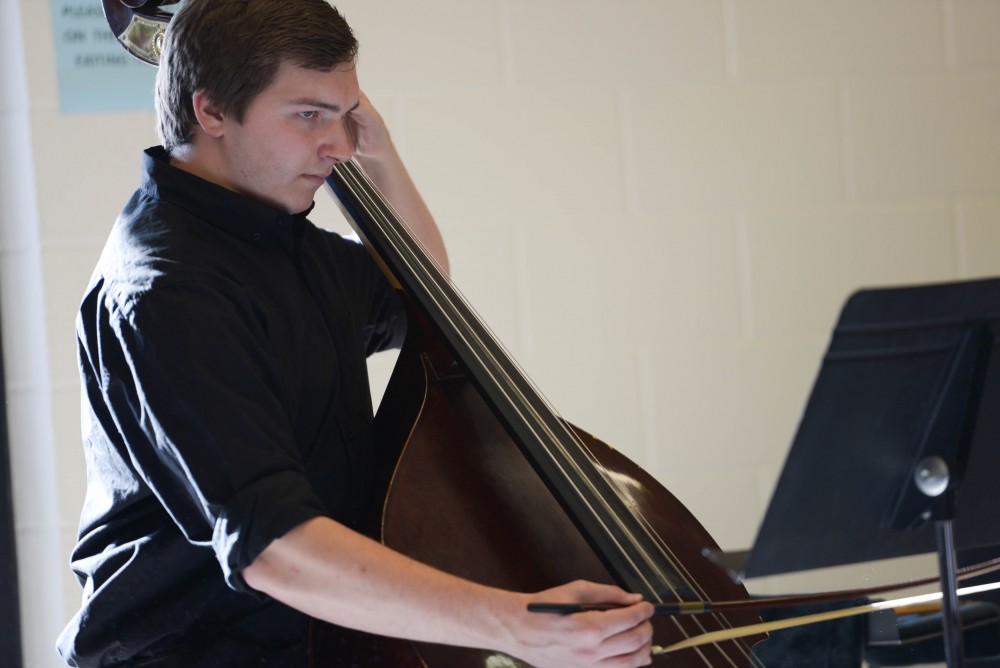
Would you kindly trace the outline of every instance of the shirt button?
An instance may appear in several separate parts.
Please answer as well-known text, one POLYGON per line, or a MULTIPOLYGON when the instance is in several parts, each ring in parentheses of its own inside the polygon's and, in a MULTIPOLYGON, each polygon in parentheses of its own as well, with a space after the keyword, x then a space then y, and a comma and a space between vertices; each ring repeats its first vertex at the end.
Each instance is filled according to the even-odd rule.
POLYGON ((263 236, 259 233, 255 232, 254 234, 253 232, 252 238, 255 242, 259 242, 263 236))

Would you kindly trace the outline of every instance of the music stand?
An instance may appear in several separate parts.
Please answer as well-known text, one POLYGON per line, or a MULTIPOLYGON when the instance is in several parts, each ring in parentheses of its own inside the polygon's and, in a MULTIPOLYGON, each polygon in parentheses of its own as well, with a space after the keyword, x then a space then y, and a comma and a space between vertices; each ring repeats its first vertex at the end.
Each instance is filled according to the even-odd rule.
POLYGON ((1000 543, 1000 519, 996 489, 1000 465, 1000 355, 991 354, 1000 335, 1000 279, 860 291, 851 296, 842 311, 773 496, 743 570, 743 577, 755 577, 938 551, 944 604, 946 654, 949 668, 963 665, 955 580, 955 550, 1000 543))

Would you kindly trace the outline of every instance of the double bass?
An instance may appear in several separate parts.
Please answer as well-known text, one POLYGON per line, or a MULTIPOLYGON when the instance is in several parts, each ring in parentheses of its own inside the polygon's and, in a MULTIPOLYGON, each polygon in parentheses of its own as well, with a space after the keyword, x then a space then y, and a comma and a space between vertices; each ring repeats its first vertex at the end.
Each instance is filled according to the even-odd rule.
MULTIPOLYGON (((387 546, 434 567, 483 584, 517 591, 538 591, 575 579, 615 583, 654 602, 671 603, 747 599, 747 591, 703 555, 718 545, 693 515, 649 474, 614 449, 559 417, 447 278, 441 272, 356 163, 337 164, 327 182, 350 223, 403 294, 409 314, 408 334, 375 419, 383 505, 371 520, 372 532, 387 546)), ((312 630, 315 665, 514 668, 526 664, 494 652, 441 645, 419 644, 345 633, 318 622, 312 630)), ((155 66, 170 14, 158 8, 176 0, 102 0, 111 29, 129 53, 155 66)), ((653 662, 683 668, 760 665, 750 649, 764 634, 690 647, 653 662)), ((654 618, 654 642, 665 645, 713 631, 749 625, 760 620, 754 611, 740 610, 730 613, 654 618)))

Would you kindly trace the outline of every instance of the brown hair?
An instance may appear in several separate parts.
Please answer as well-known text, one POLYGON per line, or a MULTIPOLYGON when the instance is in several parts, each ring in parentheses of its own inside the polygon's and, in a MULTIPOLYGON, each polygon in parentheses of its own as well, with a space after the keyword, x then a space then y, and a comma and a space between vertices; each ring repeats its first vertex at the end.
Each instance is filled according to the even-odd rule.
POLYGON ((354 62, 359 44, 343 16, 325 0, 186 0, 171 20, 165 37, 156 80, 155 103, 160 140, 168 151, 189 141, 196 121, 191 98, 197 90, 204 90, 221 111, 232 114, 241 123, 253 99, 270 84, 279 66, 286 61, 309 69, 328 71, 345 62, 354 62))

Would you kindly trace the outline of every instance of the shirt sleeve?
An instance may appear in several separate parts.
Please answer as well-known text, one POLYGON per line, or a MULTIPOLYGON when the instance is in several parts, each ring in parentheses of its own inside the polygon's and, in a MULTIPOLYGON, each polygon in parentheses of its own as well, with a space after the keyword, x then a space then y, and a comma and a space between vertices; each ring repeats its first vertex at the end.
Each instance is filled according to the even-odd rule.
POLYGON ((358 241, 351 240, 331 232, 318 230, 325 243, 329 257, 318 259, 320 264, 339 274, 334 281, 334 286, 351 286, 350 292, 344 296, 350 313, 358 314, 361 320, 357 324, 361 332, 366 355, 400 347, 404 341, 407 328, 407 318, 402 298, 397 290, 370 256, 368 250, 358 241))
POLYGON ((107 372, 104 391, 135 468, 189 541, 212 545, 229 586, 240 591, 248 589, 240 574, 270 542, 299 524, 326 511, 306 479, 288 418, 279 398, 279 375, 269 354, 265 333, 251 305, 204 284, 191 282, 166 286, 148 292, 108 314, 106 335, 101 337, 103 365, 107 372))

